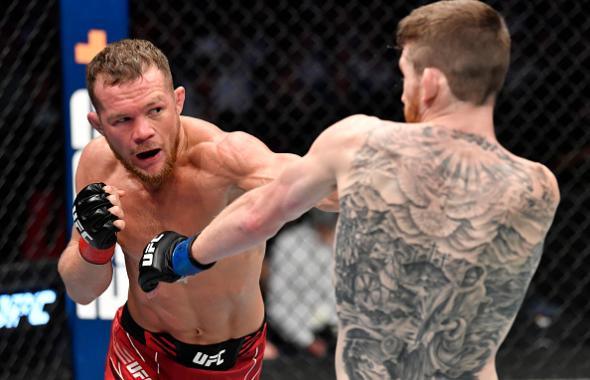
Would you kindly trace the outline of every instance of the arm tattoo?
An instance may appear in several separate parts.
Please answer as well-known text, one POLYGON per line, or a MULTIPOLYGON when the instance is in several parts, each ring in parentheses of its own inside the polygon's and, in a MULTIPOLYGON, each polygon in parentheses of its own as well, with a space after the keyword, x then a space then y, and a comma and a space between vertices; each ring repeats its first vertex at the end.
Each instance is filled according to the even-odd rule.
POLYGON ((343 338, 342 353, 346 371, 350 379, 477 379, 477 374, 495 352, 512 324, 541 256, 544 236, 552 219, 555 200, 547 183, 524 163, 512 157, 497 145, 477 136, 430 127, 395 131, 395 139, 377 131, 371 135, 356 155, 351 167, 352 179, 342 193, 336 249, 336 294, 343 338))

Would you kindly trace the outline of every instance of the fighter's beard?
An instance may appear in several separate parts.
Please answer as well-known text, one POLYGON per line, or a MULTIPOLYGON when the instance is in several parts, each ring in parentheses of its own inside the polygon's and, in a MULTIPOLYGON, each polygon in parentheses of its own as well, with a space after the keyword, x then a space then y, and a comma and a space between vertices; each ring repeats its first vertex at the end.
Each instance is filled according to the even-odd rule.
POLYGON ((172 174, 177 157, 179 138, 179 132, 176 136, 172 149, 164 164, 164 166, 160 172, 156 174, 148 174, 140 170, 125 159, 108 143, 115 156, 128 171, 139 179, 146 185, 152 188, 160 188, 172 174))

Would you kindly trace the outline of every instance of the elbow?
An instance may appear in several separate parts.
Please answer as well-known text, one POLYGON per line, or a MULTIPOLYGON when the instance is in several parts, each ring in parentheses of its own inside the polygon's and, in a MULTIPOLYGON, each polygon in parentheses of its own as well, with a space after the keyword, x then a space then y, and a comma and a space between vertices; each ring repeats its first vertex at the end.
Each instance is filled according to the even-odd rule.
POLYGON ((75 274, 70 271, 67 265, 60 261, 58 264, 58 272, 64 284, 67 295, 77 304, 86 305, 90 303, 100 296, 108 286, 109 282, 104 286, 93 288, 88 286, 84 286, 80 281, 75 279, 75 274))
POLYGON ((94 292, 89 289, 82 289, 82 287, 71 284, 62 274, 62 279, 64 283, 66 292, 70 299, 76 303, 81 305, 85 305, 89 304, 97 298, 103 292, 94 292))
POLYGON ((286 222, 294 219, 293 210, 296 210, 297 203, 293 203, 287 197, 283 196, 288 190, 276 183, 270 187, 266 187, 266 193, 259 193, 257 198, 249 203, 244 210, 245 216, 239 226, 240 232, 254 240, 259 241, 266 240, 274 236, 286 222))
POLYGON ((93 297, 91 296, 85 296, 77 294, 74 292, 70 291, 70 289, 66 287, 66 291, 70 299, 71 299, 77 304, 83 305, 87 305, 94 301, 98 296, 93 297))
POLYGON ((273 236, 277 232, 280 227, 276 225, 273 221, 262 213, 257 211, 254 211, 249 213, 249 214, 245 221, 241 224, 240 228, 242 233, 253 238, 257 240, 265 240, 273 236))
POLYGON ((103 293, 106 288, 102 289, 83 289, 80 287, 68 285, 66 282, 65 286, 67 295, 76 303, 82 305, 87 305, 95 300, 103 293))

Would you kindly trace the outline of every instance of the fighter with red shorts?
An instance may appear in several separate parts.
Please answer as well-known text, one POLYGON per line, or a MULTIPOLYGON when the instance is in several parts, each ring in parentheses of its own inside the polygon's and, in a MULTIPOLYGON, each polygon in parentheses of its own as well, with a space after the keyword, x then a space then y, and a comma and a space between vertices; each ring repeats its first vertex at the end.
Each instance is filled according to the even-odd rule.
MULTIPOLYGON (((112 256, 117 243, 123 252, 129 285, 126 307, 115 322, 107 369, 109 378, 235 378, 248 379, 260 377, 260 360, 264 346, 264 307, 260 284, 265 245, 261 244, 245 252, 242 256, 220 261, 204 273, 194 277, 189 261, 177 262, 176 275, 160 283, 152 292, 149 285, 155 280, 147 264, 161 264, 156 258, 142 257, 146 246, 155 234, 168 230, 189 236, 199 233, 227 206, 246 192, 266 184, 279 175, 286 164, 302 159, 294 154, 275 153, 254 136, 241 132, 226 132, 202 119, 182 115, 185 93, 184 87, 175 87, 168 61, 164 54, 149 41, 126 39, 111 43, 96 55, 87 66, 87 89, 95 109, 88 113, 88 122, 101 134, 86 145, 80 155, 75 177, 74 224, 70 241, 60 258, 58 268, 69 296, 77 303, 88 304, 105 291, 113 280, 112 256)), ((326 205, 337 209, 337 196, 326 205)))
POLYGON ((249 380, 258 378, 261 370, 263 354, 265 347, 266 323, 255 332, 240 338, 229 340, 221 343, 206 345, 196 345, 183 343, 166 333, 155 333, 145 330, 134 321, 126 305, 118 310, 112 326, 112 331, 105 371, 105 379, 122 379, 126 380, 149 379, 184 379, 188 378, 203 379, 249 380))

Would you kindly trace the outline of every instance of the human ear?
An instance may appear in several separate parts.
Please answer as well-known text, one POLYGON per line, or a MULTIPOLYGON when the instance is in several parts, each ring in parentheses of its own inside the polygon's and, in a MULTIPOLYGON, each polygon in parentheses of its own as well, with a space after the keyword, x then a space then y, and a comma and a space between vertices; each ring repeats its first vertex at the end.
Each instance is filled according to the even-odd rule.
POLYGON ((184 104, 185 98, 185 88, 181 86, 180 86, 174 90, 175 98, 175 104, 178 115, 182 112, 184 104))
POLYGON ((88 113, 87 118, 92 127, 96 130, 102 135, 104 135, 102 126, 98 115, 97 112, 92 111, 88 113))
POLYGON ((421 80, 422 94, 422 102, 429 106, 432 103, 439 93, 440 89, 440 81, 442 73, 438 70, 434 68, 425 68, 422 74, 421 80))

